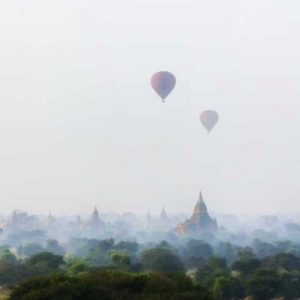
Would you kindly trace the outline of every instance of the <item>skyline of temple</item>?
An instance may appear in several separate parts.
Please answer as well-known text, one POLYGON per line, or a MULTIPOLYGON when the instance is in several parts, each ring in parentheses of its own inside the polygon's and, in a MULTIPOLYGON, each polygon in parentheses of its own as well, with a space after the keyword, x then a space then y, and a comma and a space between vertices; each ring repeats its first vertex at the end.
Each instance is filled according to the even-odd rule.
POLYGON ((202 192, 200 191, 199 199, 198 200, 196 204, 192 215, 190 219, 186 219, 183 223, 179 223, 176 227, 176 230, 177 234, 181 235, 196 234, 213 234, 217 232, 218 228, 216 219, 211 218, 209 214, 208 213, 207 207, 203 199, 202 192))
POLYGON ((194 208, 193 214, 190 218, 186 218, 184 222, 181 221, 184 217, 173 215, 169 216, 163 206, 159 215, 150 215, 149 210, 146 216, 142 217, 138 217, 134 213, 126 212, 120 215, 108 214, 100 214, 96 206, 94 208, 92 212, 89 216, 83 216, 83 218, 79 215, 65 219, 53 216, 50 211, 48 217, 44 218, 43 216, 34 215, 30 215, 25 212, 14 210, 11 217, 1 217, 1 229, 5 229, 35 230, 39 229, 52 230, 58 226, 59 228, 64 222, 72 230, 76 231, 80 234, 89 233, 102 234, 113 229, 116 232, 121 229, 130 232, 138 232, 147 231, 150 233, 172 233, 176 232, 179 235, 195 235, 212 234, 216 232, 218 227, 216 219, 212 219, 208 213, 206 205, 200 192, 199 198, 194 208))

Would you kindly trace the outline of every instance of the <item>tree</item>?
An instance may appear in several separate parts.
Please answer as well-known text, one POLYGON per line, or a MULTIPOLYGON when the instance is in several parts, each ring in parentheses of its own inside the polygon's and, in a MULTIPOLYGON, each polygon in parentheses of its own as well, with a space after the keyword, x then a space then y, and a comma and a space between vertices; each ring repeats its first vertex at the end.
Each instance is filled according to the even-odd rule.
POLYGON ((207 287, 211 287, 216 279, 216 278, 221 277, 226 277, 226 279, 229 275, 229 270, 228 270, 226 261, 224 258, 216 257, 210 257, 207 262, 202 265, 202 266, 198 267, 196 272, 195 277, 197 281, 203 284, 207 287))
POLYGON ((18 253, 21 255, 26 256, 28 257, 39 253, 44 251, 43 246, 37 243, 27 243, 27 244, 18 248, 18 253))
POLYGON ((93 239, 88 241, 89 252, 86 259, 91 265, 98 266, 108 266, 110 263, 110 252, 113 251, 115 243, 113 239, 109 239, 98 241, 100 240, 93 239))
POLYGON ((63 257, 49 252, 43 252, 33 256, 28 259, 28 263, 34 265, 42 263, 43 264, 53 271, 57 271, 62 264, 63 266, 64 262, 63 257))
POLYGON ((51 300, 55 299, 64 300, 83 300, 96 300, 100 299, 107 300, 115 300, 119 299, 128 300, 134 299, 145 300, 155 299, 164 300, 213 300, 207 289, 201 286, 194 286, 190 278, 181 273, 173 274, 135 274, 115 271, 111 271, 86 273, 76 277, 71 276, 53 275, 48 277, 32 279, 20 284, 13 289, 10 300, 51 300))
POLYGON ((299 285, 300 279, 300 272, 294 271, 292 272, 283 272, 280 274, 282 293, 289 299, 296 299, 300 298, 300 283, 299 285))
POLYGON ((224 257, 229 264, 230 264, 234 261, 235 257, 234 249, 233 248, 232 244, 227 242, 220 242, 217 247, 216 250, 216 255, 220 257, 224 257))
POLYGON ((287 253, 281 253, 274 256, 268 257, 266 257, 262 262, 263 266, 266 268, 275 270, 282 269, 289 271, 294 270, 300 271, 300 258, 295 256, 295 255, 287 253))
POLYGON ((16 265, 17 263, 17 259, 15 255, 8 249, 4 249, 0 255, 0 260, 2 263, 6 263, 10 265, 16 265))
POLYGON ((120 242, 116 244, 114 248, 117 250, 123 250, 127 251, 129 253, 133 254, 137 252, 139 248, 139 244, 137 242, 125 241, 120 241, 120 242))
POLYGON ((213 256, 208 259, 208 265, 213 271, 220 270, 226 270, 227 268, 227 264, 226 259, 222 257, 213 256))
POLYGON ((275 255, 277 252, 277 250, 275 246, 269 243, 260 241, 259 239, 255 239, 252 245, 256 255, 260 258, 268 256, 275 255))
POLYGON ((18 262, 17 258, 8 248, 4 247, 1 249, 0 258, 0 285, 6 285, 15 283, 19 280, 18 267, 18 262))
POLYGON ((131 266, 131 260, 129 255, 123 253, 117 252, 116 252, 111 255, 111 261, 113 265, 114 266, 118 269, 123 270, 129 270, 131 266))
POLYGON ((247 294, 251 296, 256 300, 260 300, 271 299, 275 297, 279 292, 280 283, 280 279, 277 273, 277 272, 270 270, 258 270, 252 275, 250 277, 247 283, 247 294))
POLYGON ((151 271, 154 272, 179 272, 184 270, 183 266, 178 256, 172 253, 169 249, 161 248, 154 248, 143 251, 141 255, 141 262, 145 270, 151 271))
POLYGON ((57 240, 53 239, 48 239, 50 240, 47 240, 46 246, 44 251, 53 253, 54 254, 58 255, 63 256, 65 255, 65 251, 63 247, 60 245, 59 244, 57 240))
POLYGON ((234 271, 238 271, 242 273, 242 275, 247 275, 251 274, 261 266, 261 263, 259 259, 248 257, 244 257, 241 259, 233 262, 231 269, 234 271))
POLYGON ((207 259, 213 255, 213 250, 211 246, 207 243, 200 240, 192 239, 188 241, 186 246, 187 254, 187 255, 197 257, 201 257, 205 259, 207 259))
POLYGON ((12 284, 16 283, 20 279, 20 275, 18 271, 18 265, 14 264, 10 264, 4 261, 0 261, 0 285, 3 286, 12 284))
POLYGON ((80 273, 88 271, 90 268, 90 267, 85 260, 82 259, 74 256, 69 256, 65 258, 65 264, 63 269, 69 274, 75 276, 73 275, 77 275, 80 273))
POLYGON ((221 276, 222 277, 217 277, 214 282, 212 289, 214 298, 218 300, 238 299, 242 299, 245 295, 243 286, 242 286, 241 282, 234 278, 221 276))
POLYGON ((212 289, 214 298, 218 300, 225 300, 230 299, 232 298, 231 283, 230 279, 225 277, 217 277, 215 281, 212 289))
POLYGON ((236 248, 237 254, 237 259, 240 260, 245 260, 243 261, 249 260, 255 258, 255 254, 253 253, 253 249, 250 247, 243 247, 245 248, 240 247, 236 247, 237 249, 236 248))
POLYGON ((106 290, 103 284, 100 284, 92 278, 82 278, 70 277, 59 275, 53 275, 53 276, 42 278, 31 279, 21 284, 14 289, 10 297, 10 300, 54 300, 52 299, 67 300, 71 299, 74 300, 79 300, 83 299, 88 300, 96 300, 100 299, 109 300, 115 299, 111 297, 111 293, 106 290))
POLYGON ((194 268, 199 267, 203 265, 207 259, 213 255, 213 251, 212 247, 208 244, 200 240, 190 239, 187 243, 184 255, 184 263, 187 268, 194 268))
POLYGON ((88 243, 89 251, 92 253, 99 252, 106 253, 113 249, 113 248, 115 244, 114 239, 110 238, 112 239, 99 240, 101 241, 95 239, 89 240, 88 243))

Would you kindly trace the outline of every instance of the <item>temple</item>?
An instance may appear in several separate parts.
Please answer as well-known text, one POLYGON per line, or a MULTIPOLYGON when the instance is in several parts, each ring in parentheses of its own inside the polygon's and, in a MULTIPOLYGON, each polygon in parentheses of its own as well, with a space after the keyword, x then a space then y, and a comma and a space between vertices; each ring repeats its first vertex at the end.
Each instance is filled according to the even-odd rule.
POLYGON ((104 226, 104 222, 100 219, 98 211, 96 207, 95 207, 90 220, 87 224, 87 228, 88 227, 91 229, 98 229, 103 227, 104 226))
POLYGON ((217 232, 217 223, 216 219, 212 219, 208 213, 206 205, 204 201, 203 200, 202 194, 200 191, 199 199, 195 206, 194 211, 190 219, 186 219, 185 222, 181 223, 176 226, 176 232, 180 235, 190 235, 188 234, 195 235, 208 234, 212 234, 217 232))

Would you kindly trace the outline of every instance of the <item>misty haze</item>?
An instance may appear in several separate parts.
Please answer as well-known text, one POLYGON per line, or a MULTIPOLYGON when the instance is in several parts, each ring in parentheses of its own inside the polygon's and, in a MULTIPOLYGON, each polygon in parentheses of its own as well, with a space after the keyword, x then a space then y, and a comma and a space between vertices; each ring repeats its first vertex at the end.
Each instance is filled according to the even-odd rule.
POLYGON ((166 300, 239 300, 300 299, 300 155, 300 88, 300 2, 276 0, 245 1, 233 0, 159 0, 90 0, 86 1, 72 0, 0 0, 0 167, 0 300, 166 300))

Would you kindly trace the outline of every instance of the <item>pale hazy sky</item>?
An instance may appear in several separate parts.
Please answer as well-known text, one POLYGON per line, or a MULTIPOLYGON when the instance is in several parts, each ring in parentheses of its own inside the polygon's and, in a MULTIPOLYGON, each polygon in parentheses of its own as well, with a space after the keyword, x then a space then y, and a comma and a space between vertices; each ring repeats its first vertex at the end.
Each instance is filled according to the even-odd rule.
POLYGON ((209 209, 220 212, 249 213, 300 212, 300 2, 296 0, 204 0, 86 0, 0 0, 0 212, 7 212, 17 207, 32 212, 74 213, 89 212, 96 204, 100 211, 159 211, 163 204, 168 212, 191 211, 201 188, 209 209), (164 105, 150 86, 150 76, 160 70, 170 71, 177 76, 177 86, 164 105), (209 136, 202 127, 198 115, 204 109, 216 109, 220 116, 220 121, 209 136))

